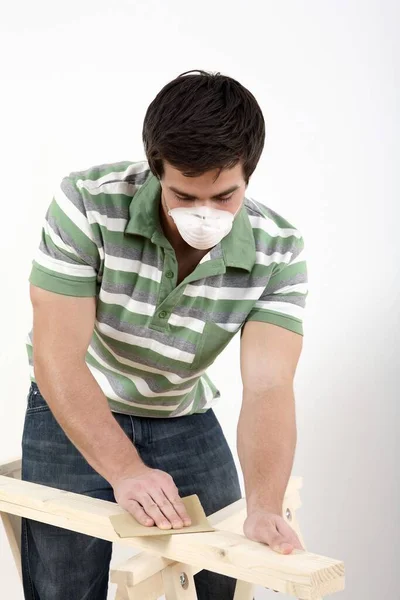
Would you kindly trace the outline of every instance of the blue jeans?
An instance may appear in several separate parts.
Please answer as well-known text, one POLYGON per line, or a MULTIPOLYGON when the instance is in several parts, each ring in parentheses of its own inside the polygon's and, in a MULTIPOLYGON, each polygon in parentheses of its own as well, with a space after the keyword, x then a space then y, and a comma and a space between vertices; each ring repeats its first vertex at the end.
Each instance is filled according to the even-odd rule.
MULTIPOLYGON (((232 454, 213 410, 209 409, 206 413, 173 418, 152 418, 113 414, 114 417, 129 437, 146 465, 170 473, 182 497, 197 493, 207 516, 241 498, 241 490, 232 454)), ((106 600, 112 544, 106 541, 28 519, 22 519, 22 565, 25 600, 106 600)), ((28 398, 22 442, 22 480, 29 481, 115 502, 113 491, 109 483, 94 470, 70 441, 53 416, 37 385, 31 382, 28 398)), ((198 600, 232 600, 237 579, 203 570, 194 576, 198 600)))

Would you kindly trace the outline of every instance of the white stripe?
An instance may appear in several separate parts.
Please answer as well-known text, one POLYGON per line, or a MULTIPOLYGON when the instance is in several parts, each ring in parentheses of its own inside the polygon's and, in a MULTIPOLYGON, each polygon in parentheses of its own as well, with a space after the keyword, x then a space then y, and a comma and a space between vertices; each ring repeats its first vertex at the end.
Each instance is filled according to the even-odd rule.
POLYGON ((130 175, 137 174, 145 171, 149 169, 148 161, 142 161, 140 162, 131 164, 123 171, 119 171, 111 172, 96 179, 79 179, 76 186, 80 189, 83 187, 89 191, 100 186, 105 183, 111 180, 115 180, 118 182, 124 182, 123 180, 130 175))
POLYGON ((205 370, 200 371, 189 377, 184 378, 174 373, 171 373, 133 361, 134 360, 127 359, 115 353, 111 348, 96 332, 98 341, 102 344, 107 351, 120 363, 142 371, 164 376, 165 378, 173 384, 177 384, 178 385, 199 377, 203 374, 205 370))
POLYGON ((109 365, 102 359, 92 347, 88 347, 88 353, 107 370, 125 378, 130 380, 134 384, 141 395, 148 398, 167 397, 181 396, 185 395, 192 390, 195 384, 194 384, 187 388, 182 390, 174 390, 162 392, 153 392, 145 380, 138 376, 124 372, 124 373, 109 365))
POLYGON ((281 237, 286 238, 292 236, 297 238, 301 238, 301 233, 297 230, 293 228, 281 228, 271 219, 267 217, 261 217, 252 215, 248 215, 252 227, 256 229, 260 229, 264 231, 269 235, 273 237, 281 237))
POLYGON ((155 306, 148 303, 137 301, 125 294, 116 294, 108 292, 101 288, 99 298, 106 304, 113 305, 118 305, 123 307, 130 312, 134 314, 139 314, 149 316, 153 316, 156 308, 155 306))
POLYGON ((274 254, 268 255, 261 252, 256 252, 256 264, 260 264, 265 266, 269 266, 273 263, 279 264, 284 263, 288 264, 290 262, 293 252, 287 252, 284 254, 277 252, 272 253, 274 254))
POLYGON ((259 298, 265 289, 264 287, 237 288, 229 287, 221 287, 221 288, 204 285, 197 286, 188 284, 183 293, 184 295, 194 297, 204 297, 213 300, 255 300, 259 298))
POLYGON ((43 228, 45 232, 50 238, 57 247, 70 253, 76 256, 79 256, 75 249, 70 246, 64 242, 60 236, 53 230, 46 219, 43 225, 43 228))
POLYGON ((290 285, 283 287, 276 291, 272 293, 275 294, 286 294, 294 292, 295 292, 303 294, 307 293, 308 287, 306 283, 300 283, 298 284, 290 285))
POLYGON ((112 338, 130 345, 136 346, 148 349, 163 356, 179 361, 191 364, 194 359, 195 355, 181 350, 172 346, 168 346, 155 340, 134 335, 119 331, 105 324, 96 321, 96 325, 99 331, 112 338))
POLYGON ((304 311, 304 308, 293 304, 284 302, 264 301, 259 301, 255 303, 254 308, 264 310, 275 312, 283 315, 284 316, 289 316, 297 318, 302 319, 304 311))
MULTIPOLYGON (((114 391, 105 375, 96 368, 89 364, 87 366, 96 380, 106 397, 110 399, 131 407, 135 407, 147 410, 164 410, 168 412, 174 409, 174 405, 167 406, 163 405, 154 405, 156 404, 146 405, 140 404, 133 401, 128 401, 122 398, 114 391)), ((179 404, 179 402, 176 402, 175 409, 179 404)))
POLYGON ((95 182, 90 181, 90 185, 87 185, 87 181, 81 183, 81 187, 80 189, 84 188, 93 196, 104 194, 120 194, 130 196, 134 196, 135 193, 140 186, 129 182, 123 181, 118 181, 114 182, 106 183, 100 186, 101 187, 91 185, 95 182))
POLYGON ((306 254, 304 249, 303 249, 296 258, 291 261, 290 265, 293 265, 302 262, 306 260, 306 254))
POLYGON ((187 414, 189 414, 193 407, 194 405, 195 399, 195 397, 186 408, 182 411, 177 413, 175 416, 183 416, 187 414))
POLYGON ((113 270, 133 273, 137 273, 141 277, 153 280, 159 283, 162 277, 162 271, 155 267, 146 264, 138 260, 124 258, 107 255, 105 261, 105 267, 113 270))
POLYGON ((215 405, 218 402, 219 398, 214 396, 213 392, 207 381, 205 379, 201 379, 201 383, 203 387, 204 393, 206 399, 206 403, 205 404, 202 408, 202 410, 208 409, 215 405))
POLYGON ((242 325, 243 324, 231 323, 216 323, 216 325, 229 332, 233 332, 234 333, 238 331, 242 325))
POLYGON ((209 252, 200 260, 199 264, 201 264, 207 262, 211 260, 211 252, 209 252))
POLYGON ((86 217, 78 209, 67 197, 61 189, 56 191, 54 198, 56 202, 60 208, 71 221, 94 243, 93 233, 86 217))
POLYGON ((179 327, 184 327, 190 329, 199 333, 203 333, 205 322, 195 318, 182 316, 172 313, 168 321, 171 325, 179 327))
POLYGON ((77 277, 97 277, 95 270, 89 265, 85 265, 71 264, 46 255, 39 249, 37 249, 34 259, 38 264, 48 269, 65 275, 77 277))
POLYGON ((121 218, 112 218, 97 211, 87 211, 87 217, 90 224, 96 223, 106 228, 110 231, 120 232, 124 232, 126 228, 127 223, 127 219, 121 218))

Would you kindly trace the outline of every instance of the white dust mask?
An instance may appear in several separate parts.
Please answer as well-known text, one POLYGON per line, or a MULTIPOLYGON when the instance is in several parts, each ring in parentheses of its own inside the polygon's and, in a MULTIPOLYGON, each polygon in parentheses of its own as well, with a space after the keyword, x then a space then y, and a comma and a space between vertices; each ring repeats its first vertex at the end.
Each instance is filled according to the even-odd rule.
POLYGON ((202 206, 200 207, 176 208, 168 210, 168 213, 174 221, 181 236, 191 247, 201 250, 212 248, 220 242, 231 231, 235 215, 228 211, 202 206))

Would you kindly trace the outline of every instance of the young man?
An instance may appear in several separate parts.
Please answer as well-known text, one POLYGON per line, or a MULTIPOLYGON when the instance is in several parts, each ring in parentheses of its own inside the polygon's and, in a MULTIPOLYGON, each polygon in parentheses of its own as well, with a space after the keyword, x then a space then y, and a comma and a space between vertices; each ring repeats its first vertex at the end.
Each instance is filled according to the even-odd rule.
MULTIPOLYGON (((302 315, 306 294, 306 272, 301 234, 273 211, 244 196, 263 149, 265 134, 264 117, 253 95, 233 78, 201 72, 186 72, 164 87, 149 106, 144 122, 143 137, 147 161, 104 165, 65 176, 48 210, 30 278, 34 320, 27 346, 32 373, 23 437, 23 479, 119 503, 144 525, 178 529, 191 523, 180 498, 196 493, 208 515, 242 497, 233 457, 212 409, 219 394, 205 370, 240 330, 243 400, 238 426, 238 452, 244 476, 247 511, 244 534, 285 554, 302 545, 281 516, 282 500, 292 467, 296 438, 293 380, 302 344, 302 315)), ((25 597, 31 600, 101 600, 106 599, 111 543, 29 520, 23 520, 23 569, 25 597)), ((234 598, 235 579, 203 570, 194 577, 199 600, 234 598)))

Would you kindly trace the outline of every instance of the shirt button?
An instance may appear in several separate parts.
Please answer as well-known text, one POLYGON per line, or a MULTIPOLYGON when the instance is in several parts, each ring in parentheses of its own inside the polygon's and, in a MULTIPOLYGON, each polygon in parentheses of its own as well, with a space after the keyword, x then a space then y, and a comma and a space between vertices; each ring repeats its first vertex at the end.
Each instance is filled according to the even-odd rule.
POLYGON ((168 313, 165 311, 161 311, 159 314, 159 318, 164 319, 168 316, 168 313))
POLYGON ((174 274, 173 271, 170 270, 166 272, 166 277, 169 278, 173 278, 174 274))

